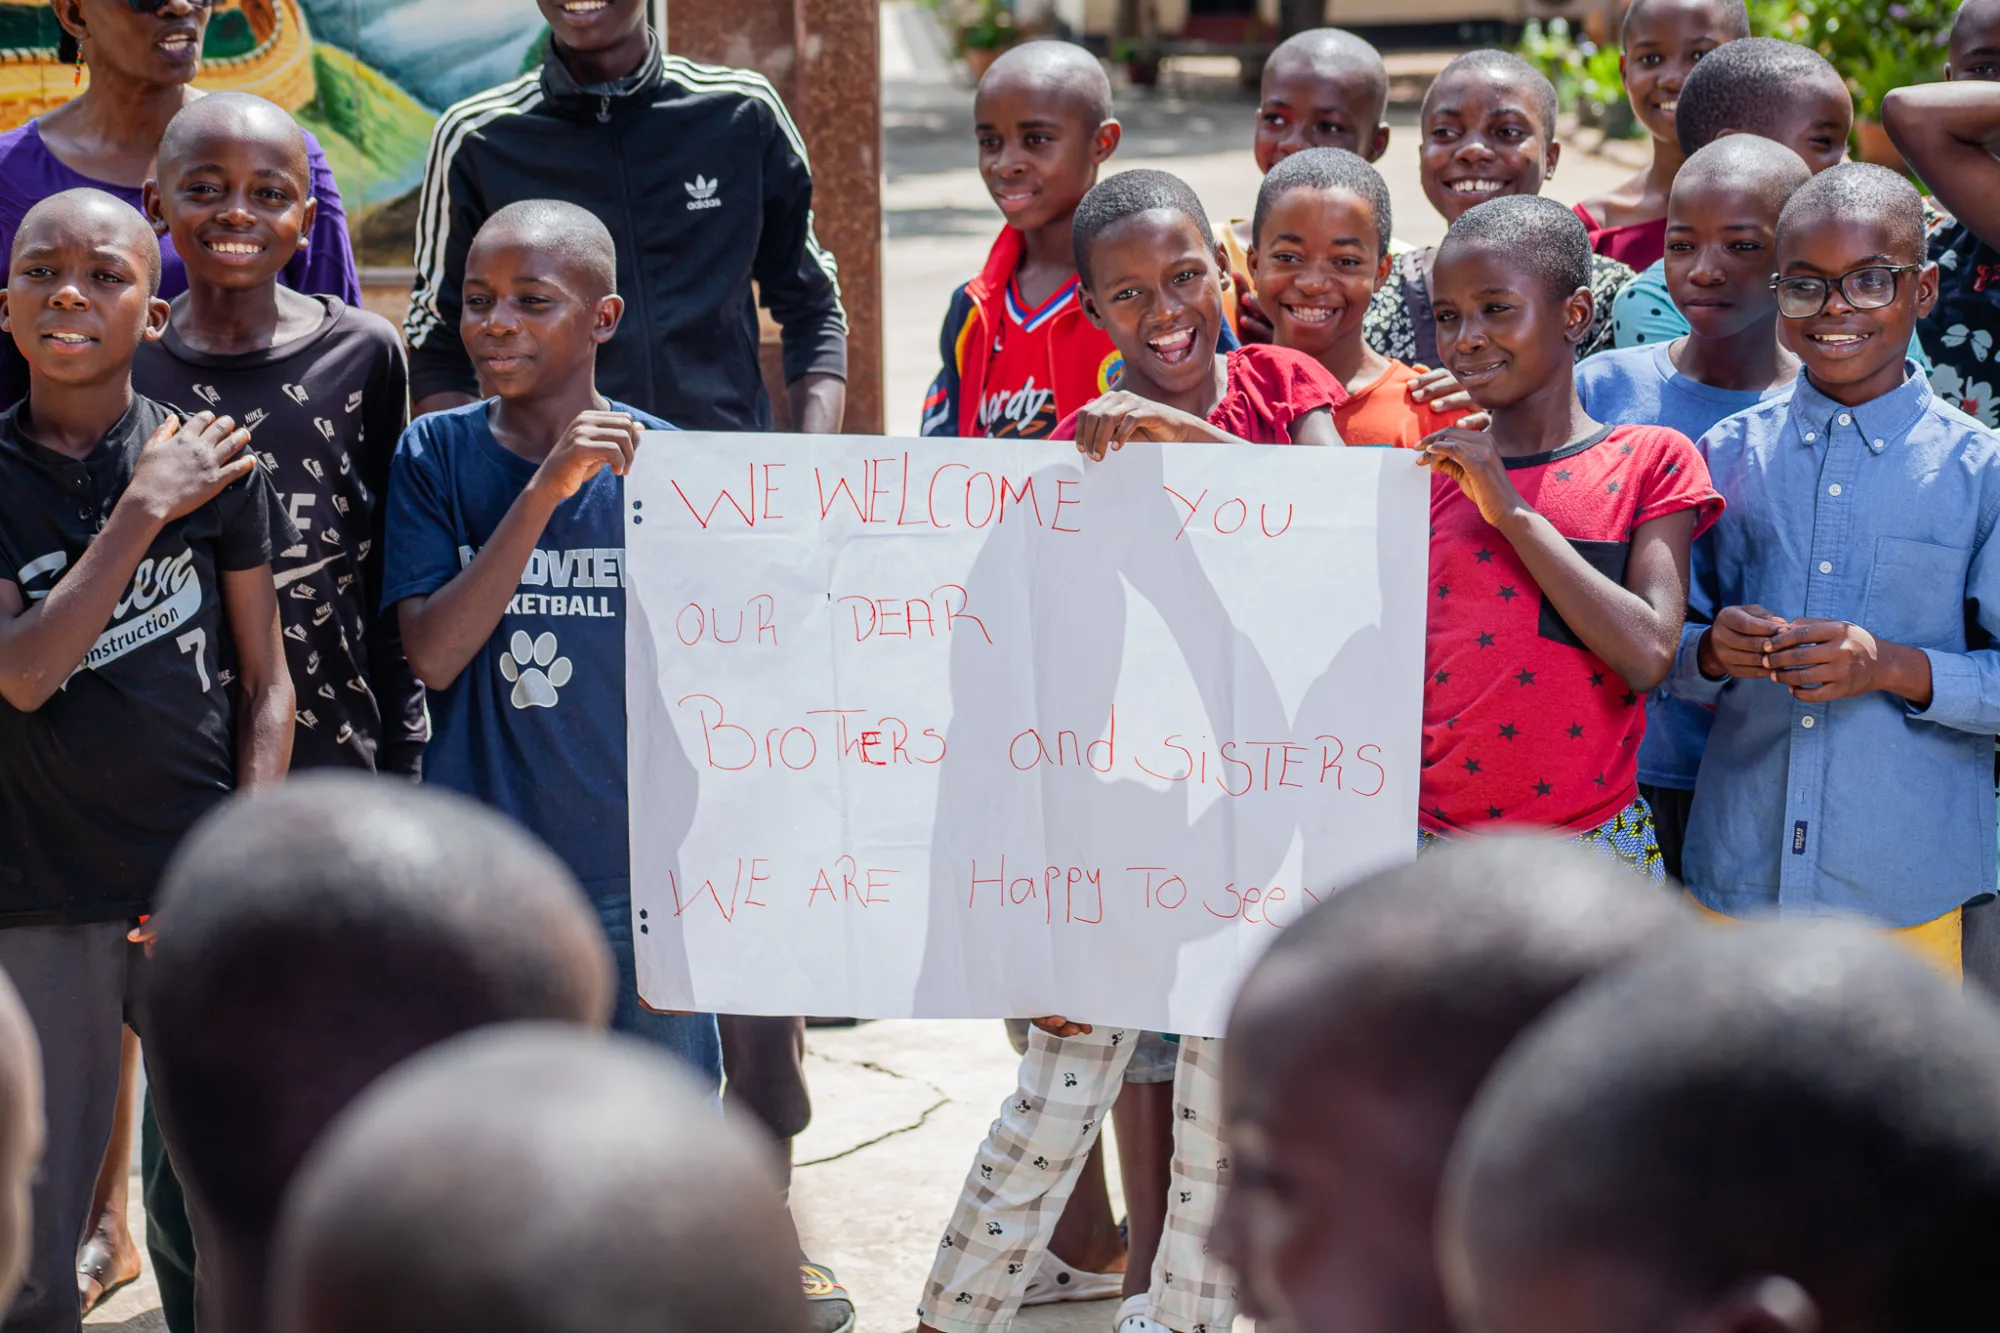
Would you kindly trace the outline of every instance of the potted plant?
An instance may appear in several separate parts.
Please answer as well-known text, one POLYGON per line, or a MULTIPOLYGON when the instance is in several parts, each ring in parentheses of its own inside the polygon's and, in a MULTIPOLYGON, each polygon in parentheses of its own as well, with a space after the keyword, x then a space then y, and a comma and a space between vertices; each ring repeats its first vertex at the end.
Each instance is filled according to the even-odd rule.
POLYGON ((975 82, 981 78, 1000 53, 1018 42, 1020 37, 1010 5, 1004 0, 973 0, 960 8, 956 41, 975 82))

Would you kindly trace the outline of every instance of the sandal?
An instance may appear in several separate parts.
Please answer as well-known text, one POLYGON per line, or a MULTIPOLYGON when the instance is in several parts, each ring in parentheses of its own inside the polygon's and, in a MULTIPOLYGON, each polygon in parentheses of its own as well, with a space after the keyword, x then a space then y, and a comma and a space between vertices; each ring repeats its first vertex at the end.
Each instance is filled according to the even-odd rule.
POLYGON ((135 1246, 129 1250, 131 1266, 128 1272, 113 1273, 112 1268, 118 1257, 109 1238, 100 1230, 92 1233, 77 1253, 77 1273, 79 1297, 83 1314, 87 1315, 101 1305, 113 1295, 139 1278, 142 1268, 135 1246))
POLYGON ((1119 1295, 1123 1288, 1124 1272, 1094 1272, 1071 1267, 1050 1251, 1044 1250, 1021 1304, 1025 1307, 1063 1302, 1100 1300, 1119 1295))

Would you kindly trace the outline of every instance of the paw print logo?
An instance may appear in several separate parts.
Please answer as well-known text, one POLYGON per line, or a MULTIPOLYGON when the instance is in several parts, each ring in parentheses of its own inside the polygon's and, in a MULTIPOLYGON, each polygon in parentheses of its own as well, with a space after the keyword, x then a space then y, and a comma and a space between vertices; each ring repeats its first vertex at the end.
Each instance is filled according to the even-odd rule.
POLYGON ((498 665, 501 676, 513 685, 510 701, 514 708, 553 707, 559 702, 558 691, 571 680, 572 667, 568 658, 559 656, 556 635, 546 631, 533 639, 524 631, 516 631, 511 638, 508 649, 501 654, 498 665))

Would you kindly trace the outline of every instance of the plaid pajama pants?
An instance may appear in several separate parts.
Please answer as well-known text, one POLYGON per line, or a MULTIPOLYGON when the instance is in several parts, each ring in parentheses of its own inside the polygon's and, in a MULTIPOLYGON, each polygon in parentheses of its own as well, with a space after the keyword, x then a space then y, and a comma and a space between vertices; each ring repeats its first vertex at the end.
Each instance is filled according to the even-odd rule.
MULTIPOLYGON (((1057 1039, 1035 1028, 1020 1067, 1019 1083, 980 1148, 944 1235, 917 1314, 924 1323, 948 1333, 978 1333, 1009 1325, 1122 1084, 1141 1030, 1098 1026, 1090 1033, 1057 1039)), ((1209 1251, 1207 1243, 1229 1166, 1220 1139, 1220 1041, 1212 1038, 1181 1037, 1173 1097, 1176 1130, 1165 1228, 1151 1277, 1148 1315, 1179 1333, 1226 1333, 1237 1307, 1234 1276, 1209 1251)))

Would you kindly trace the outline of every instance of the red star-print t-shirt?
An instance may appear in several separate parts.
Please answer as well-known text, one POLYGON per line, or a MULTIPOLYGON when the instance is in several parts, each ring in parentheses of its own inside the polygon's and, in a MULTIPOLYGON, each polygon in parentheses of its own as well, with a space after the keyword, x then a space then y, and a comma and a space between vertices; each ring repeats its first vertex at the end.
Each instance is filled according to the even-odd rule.
MULTIPOLYGON (((1543 596, 1510 544, 1449 477, 1433 478, 1420 824, 1440 835, 1516 823, 1580 833, 1604 823, 1635 799, 1637 755, 1645 724, 1645 700, 1580 640, 1543 596)), ((1644 523, 1695 507, 1698 535, 1724 508, 1703 460, 1684 434, 1654 426, 1610 426, 1557 451, 1505 461, 1515 488, 1599 571, 1622 585, 1632 533, 1644 523)))

